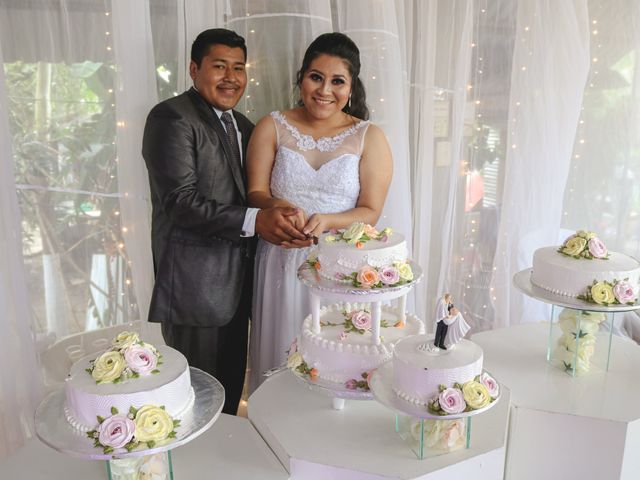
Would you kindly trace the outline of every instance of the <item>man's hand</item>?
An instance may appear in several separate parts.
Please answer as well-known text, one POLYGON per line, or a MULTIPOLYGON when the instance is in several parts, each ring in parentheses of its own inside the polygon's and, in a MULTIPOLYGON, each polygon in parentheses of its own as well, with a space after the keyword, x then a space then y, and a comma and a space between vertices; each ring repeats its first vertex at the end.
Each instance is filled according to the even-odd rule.
POLYGON ((296 229, 292 221, 295 216, 299 215, 299 209, 291 207, 271 207, 273 208, 262 209, 257 213, 255 230, 258 235, 265 240, 276 245, 279 245, 284 242, 290 242, 294 240, 306 241, 307 237, 300 231, 296 229))

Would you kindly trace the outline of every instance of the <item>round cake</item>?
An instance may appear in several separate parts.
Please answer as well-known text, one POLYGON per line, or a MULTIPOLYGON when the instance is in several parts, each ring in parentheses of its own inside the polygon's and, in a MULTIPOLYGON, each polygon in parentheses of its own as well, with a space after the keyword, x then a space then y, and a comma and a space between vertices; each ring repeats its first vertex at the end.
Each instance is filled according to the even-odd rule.
POLYGON ((397 264, 406 264, 408 256, 408 252, 404 235, 385 229, 379 232, 368 225, 357 223, 344 230, 339 230, 323 234, 319 237, 317 251, 317 269, 320 275, 327 279, 344 283, 351 282, 356 274, 366 267, 379 269, 397 264), (354 236, 349 236, 349 232, 355 230, 354 236))
POLYGON ((531 279, 532 284, 556 294, 574 298, 586 295, 586 289, 596 282, 606 282, 612 285, 625 279, 636 293, 640 290, 640 262, 634 258, 621 253, 609 252, 607 258, 597 258, 589 259, 567 255, 560 252, 557 247, 545 247, 534 251, 531 279))
POLYGON ((433 341, 432 337, 425 335, 417 335, 402 339, 395 346, 392 363, 393 367, 393 375, 392 386, 395 393, 404 400, 417 405, 427 405, 440 391, 440 384, 450 388, 457 383, 461 385, 472 380, 482 373, 483 359, 483 351, 477 344, 465 339, 461 340, 450 350, 434 352, 430 351, 433 341))
POLYGON ((320 312, 321 328, 320 333, 314 333, 312 327, 312 315, 307 316, 303 322, 301 335, 297 339, 290 353, 289 366, 298 372, 329 381, 344 384, 349 388, 356 388, 356 382, 362 382, 358 386, 367 389, 365 380, 368 373, 390 359, 396 343, 406 336, 424 333, 424 325, 416 316, 406 313, 406 321, 402 321, 394 307, 382 306, 380 331, 381 343, 377 345, 372 344, 372 335, 369 329, 370 323, 367 310, 368 304, 362 303, 346 304, 335 304, 322 308, 320 312))
POLYGON ((114 382, 98 383, 89 371, 97 355, 90 355, 75 362, 72 366, 64 387, 66 396, 65 412, 68 422, 80 431, 88 431, 94 429, 99 422, 98 417, 106 418, 111 416, 114 408, 121 413, 128 413, 131 407, 139 408, 145 405, 162 406, 173 419, 179 419, 192 407, 194 400, 194 393, 192 389, 188 361, 181 353, 167 346, 159 346, 156 350, 162 358, 162 364, 157 367, 157 372, 114 382))

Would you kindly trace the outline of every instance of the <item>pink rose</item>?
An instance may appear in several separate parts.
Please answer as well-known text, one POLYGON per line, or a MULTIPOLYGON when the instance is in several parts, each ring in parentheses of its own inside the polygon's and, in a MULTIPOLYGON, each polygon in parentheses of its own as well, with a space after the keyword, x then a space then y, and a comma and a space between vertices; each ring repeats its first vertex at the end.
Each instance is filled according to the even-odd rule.
POLYGON ((357 382, 355 379, 351 379, 346 382, 345 383, 345 387, 350 390, 356 390, 357 388, 357 382))
POLYGON ((449 449, 453 449, 460 443, 464 441, 465 427, 463 418, 458 420, 453 420, 443 421, 445 424, 442 431, 441 443, 443 448, 449 449))
POLYGON ((613 288, 613 292, 616 299, 622 304, 633 303, 636 299, 637 295, 632 285, 628 282, 623 280, 616 283, 613 288))
POLYGON ((135 423, 125 415, 121 414, 117 414, 105 419, 98 428, 99 434, 98 440, 103 446, 115 448, 123 448, 132 438, 135 431, 135 423))
POLYGON ((363 266, 357 274, 356 279, 362 287, 366 288, 370 288, 379 283, 380 279, 378 272, 373 268, 369 266, 363 266))
POLYGON ((374 373, 377 369, 372 369, 371 371, 367 372, 366 377, 367 384, 370 388, 371 387, 371 383, 370 382, 374 373))
POLYGON ((396 267, 390 266, 382 267, 379 272, 382 283, 386 285, 394 285, 399 282, 400 278, 399 272, 396 267))
POLYGON ((588 249, 590 253, 593 257, 601 259, 602 258, 606 258, 608 253, 607 247, 605 245, 599 238, 595 237, 588 240, 588 249))
POLYGON ((365 224, 364 227, 364 232, 368 237, 373 238, 379 234, 379 232, 372 226, 368 224, 365 224))
POLYGON ((370 314, 365 311, 361 310, 362 311, 355 311, 350 313, 350 319, 353 325, 356 329, 363 330, 368 330, 371 326, 371 318, 370 314))
POLYGON ((341 341, 345 341, 347 338, 347 333, 344 331, 342 331, 339 336, 339 340, 341 341))
POLYGON ((297 352, 297 337, 296 337, 291 344, 288 354, 290 355, 297 352))
POLYGON ((485 372, 480 375, 480 383, 486 387, 489 393, 492 398, 496 398, 499 394, 499 384, 487 373, 485 372))
POLYGON ((455 414, 460 413, 464 411, 466 407, 466 403, 463 396, 462 392, 458 389, 452 388, 447 388, 440 393, 438 399, 441 409, 447 413, 451 414, 455 414))
POLYGON ((156 369, 158 359, 154 351, 146 345, 134 344, 126 349, 124 352, 124 357, 128 367, 134 372, 143 375, 147 375, 156 369))

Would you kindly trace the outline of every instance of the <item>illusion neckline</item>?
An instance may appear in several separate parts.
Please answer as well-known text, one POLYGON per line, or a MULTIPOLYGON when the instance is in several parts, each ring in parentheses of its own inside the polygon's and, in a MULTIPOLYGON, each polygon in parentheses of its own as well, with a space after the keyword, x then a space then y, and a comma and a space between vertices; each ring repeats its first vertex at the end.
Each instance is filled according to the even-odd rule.
POLYGON ((369 121, 361 120, 357 123, 333 136, 323 136, 316 139, 311 135, 300 132, 298 128, 290 124, 285 115, 279 111, 274 111, 270 115, 280 122, 292 135, 297 141, 297 147, 304 151, 315 149, 322 151, 333 151, 342 143, 344 139, 353 134, 362 127, 368 125, 369 121))

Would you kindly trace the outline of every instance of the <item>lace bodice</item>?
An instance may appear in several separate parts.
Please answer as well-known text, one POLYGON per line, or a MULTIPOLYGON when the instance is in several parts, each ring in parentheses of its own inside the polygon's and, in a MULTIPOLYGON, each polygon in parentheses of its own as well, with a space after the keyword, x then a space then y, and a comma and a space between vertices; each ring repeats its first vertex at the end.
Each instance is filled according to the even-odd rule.
POLYGON ((325 137, 315 140, 312 136, 303 134, 290 124, 281 112, 271 112, 277 134, 277 150, 270 183, 271 193, 275 197, 284 199, 301 208, 310 216, 315 213, 334 213, 344 211, 355 207, 360 190, 359 173, 359 164, 364 138, 369 122, 362 121, 333 137, 325 137), (320 165, 317 169, 311 165, 320 165))

